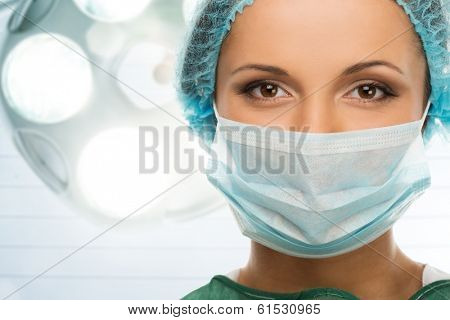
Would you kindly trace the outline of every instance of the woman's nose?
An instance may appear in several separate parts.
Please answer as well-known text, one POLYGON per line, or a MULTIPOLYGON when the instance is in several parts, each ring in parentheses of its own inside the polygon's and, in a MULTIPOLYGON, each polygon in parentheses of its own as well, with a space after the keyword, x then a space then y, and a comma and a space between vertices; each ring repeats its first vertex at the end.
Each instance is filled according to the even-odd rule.
POLYGON ((314 133, 327 133, 343 131, 341 127, 340 122, 335 111, 334 103, 331 99, 327 99, 319 95, 315 96, 314 95, 305 99, 290 110, 287 121, 289 122, 289 129, 291 130, 314 133))

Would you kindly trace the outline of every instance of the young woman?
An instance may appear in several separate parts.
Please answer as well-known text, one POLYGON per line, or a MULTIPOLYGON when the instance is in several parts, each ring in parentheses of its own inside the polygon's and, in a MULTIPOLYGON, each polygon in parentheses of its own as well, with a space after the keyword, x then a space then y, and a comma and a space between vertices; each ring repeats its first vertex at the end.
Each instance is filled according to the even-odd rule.
POLYGON ((177 74, 177 89, 191 127, 208 145, 212 157, 208 178, 226 198, 243 234, 252 240, 250 256, 246 265, 225 275, 216 275, 209 283, 186 295, 186 299, 450 299, 450 275, 432 266, 412 260, 396 245, 391 228, 413 201, 430 186, 430 177, 423 147, 435 132, 444 133, 450 126, 448 19, 449 2, 440 0, 206 0, 201 2, 179 55, 177 74))

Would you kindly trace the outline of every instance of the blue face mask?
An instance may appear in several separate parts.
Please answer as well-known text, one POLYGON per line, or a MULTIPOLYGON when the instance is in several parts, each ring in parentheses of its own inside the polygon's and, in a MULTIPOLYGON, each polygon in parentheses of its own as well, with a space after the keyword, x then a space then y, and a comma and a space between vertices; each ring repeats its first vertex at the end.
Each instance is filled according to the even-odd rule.
POLYGON ((216 112, 218 122, 214 141, 211 146, 207 178, 228 200, 242 233, 262 245, 292 256, 318 258, 334 256, 356 249, 384 234, 405 211, 414 199, 418 198, 430 185, 430 176, 421 131, 430 105, 430 101, 421 120, 393 126, 335 133, 310 133, 289 131, 241 123, 220 117, 216 112))

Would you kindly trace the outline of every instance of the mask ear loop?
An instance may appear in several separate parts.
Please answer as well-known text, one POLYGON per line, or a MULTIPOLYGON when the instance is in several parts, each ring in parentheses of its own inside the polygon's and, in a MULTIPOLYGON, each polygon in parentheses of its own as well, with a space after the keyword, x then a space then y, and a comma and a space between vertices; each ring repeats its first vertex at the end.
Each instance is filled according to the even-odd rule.
POLYGON ((216 117, 216 121, 217 120, 219 119, 219 115, 218 113, 216 103, 214 99, 213 101, 213 110, 216 117))
POLYGON ((215 143, 217 138, 218 132, 219 129, 220 131, 219 124, 219 115, 217 109, 216 103, 214 99, 213 101, 213 108, 214 114, 216 118, 216 127, 212 143, 215 143))
POLYGON ((420 120, 421 126, 421 128, 422 130, 427 116, 428 114, 429 109, 431 105, 431 99, 429 99, 425 110, 420 120))

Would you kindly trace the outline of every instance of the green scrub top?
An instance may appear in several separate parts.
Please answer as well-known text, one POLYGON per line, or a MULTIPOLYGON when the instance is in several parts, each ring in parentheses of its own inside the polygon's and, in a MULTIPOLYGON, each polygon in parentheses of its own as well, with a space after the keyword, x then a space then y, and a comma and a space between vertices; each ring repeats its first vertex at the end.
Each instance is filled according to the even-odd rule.
MULTIPOLYGON (((182 298, 182 300, 358 300, 359 298, 349 292, 334 288, 315 288, 293 293, 275 293, 251 288, 240 284, 223 275, 215 275, 209 283, 193 291, 182 298)), ((424 286, 409 298, 409 300, 450 300, 450 280, 438 280, 424 286)))

